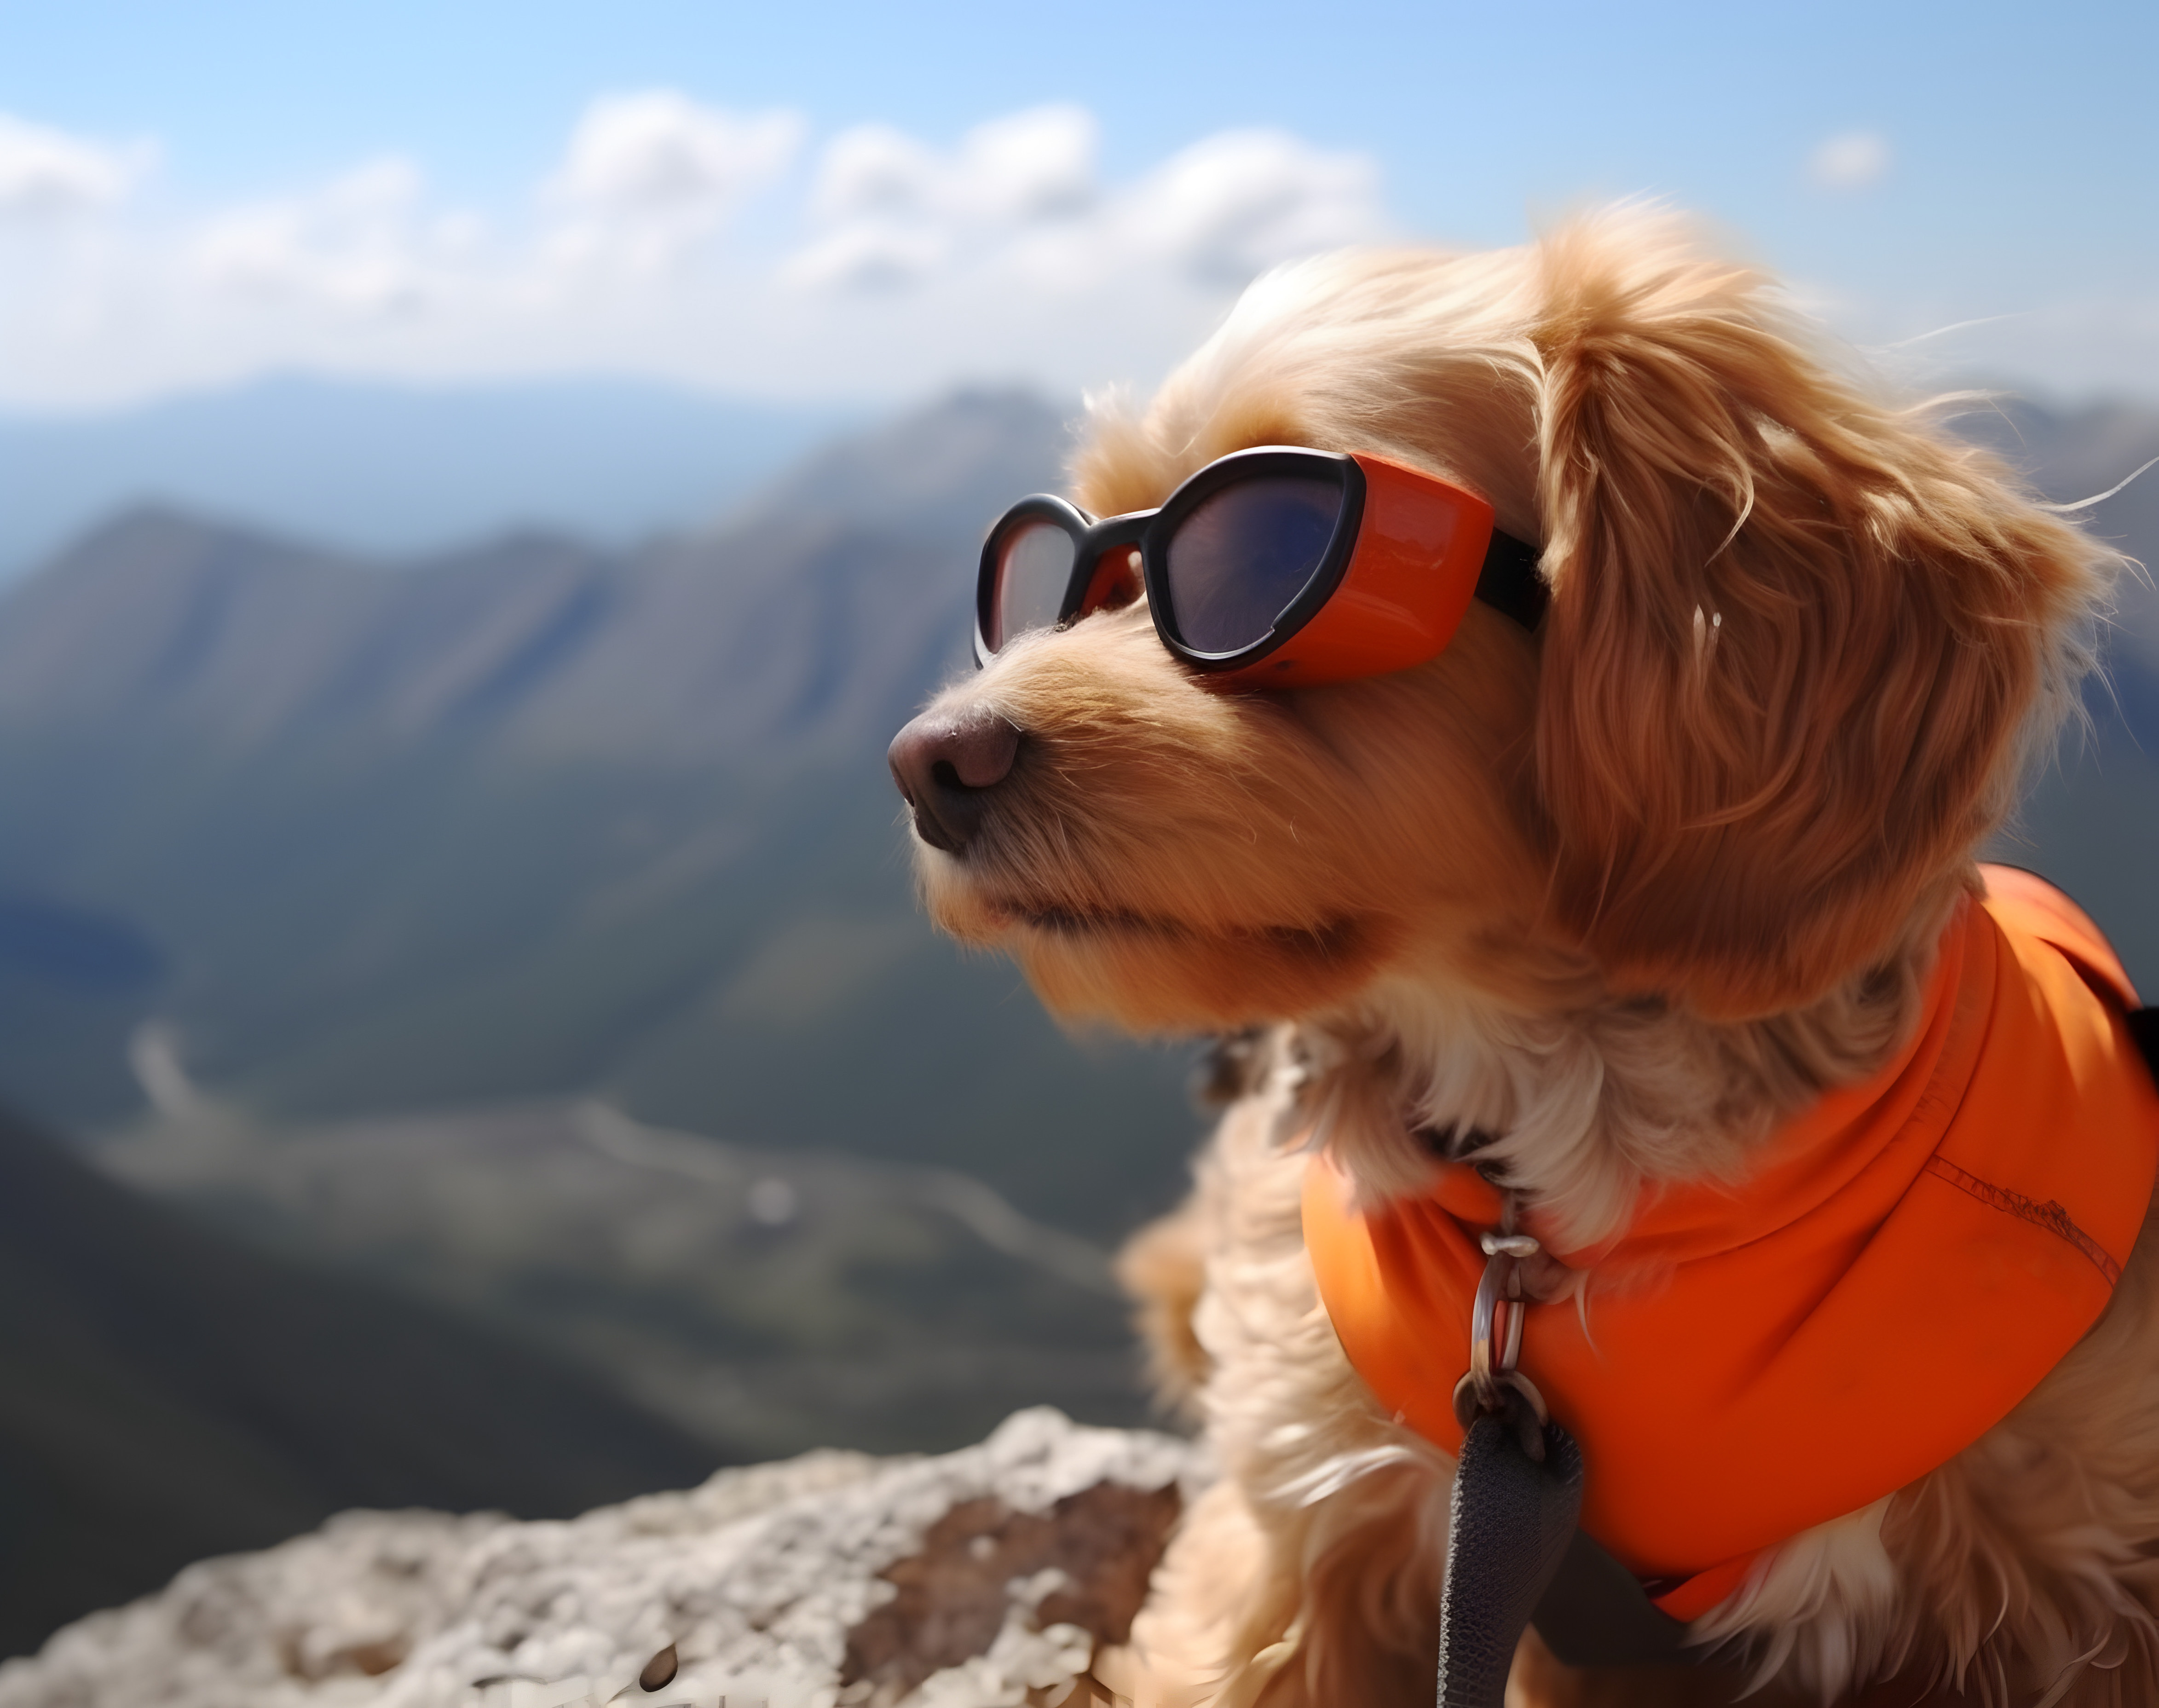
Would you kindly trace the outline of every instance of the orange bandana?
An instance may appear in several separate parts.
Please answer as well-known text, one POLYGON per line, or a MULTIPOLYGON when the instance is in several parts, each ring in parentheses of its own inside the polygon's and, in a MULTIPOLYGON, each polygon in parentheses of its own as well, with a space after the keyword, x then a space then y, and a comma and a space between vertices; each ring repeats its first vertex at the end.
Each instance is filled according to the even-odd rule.
MULTIPOLYGON (((2060 1360, 2102 1312, 2141 1229, 2159 1164, 2159 1096, 2121 1017, 2137 1001, 2117 960, 2092 923, 2052 888, 2023 872, 1987 867, 1985 905, 1963 904, 1950 924, 1914 1040, 1866 1083, 1828 1094, 1776 1134, 1744 1181, 1674 1186, 1652 1194, 1597 1266, 1633 1281, 1590 1291, 1587 1334, 1571 1300, 1530 1307, 1520 1365, 1580 1445, 1587 1472, 1582 1528, 1642 1577, 1688 1580, 1658 1600, 1675 1617, 1696 1618, 1737 1588, 1758 1551, 1815 1525, 1861 1509, 1945 1462, 2006 1416, 2060 1360)), ((1350 1361, 1384 1406, 1450 1452, 1462 1442, 1450 1396, 1467 1365, 1471 1305, 1485 1262, 1476 1240, 1499 1221, 1499 1194, 1464 1165, 1445 1165, 1431 1194, 1356 1214, 1347 1181, 1323 1155, 1307 1172, 1302 1220, 1322 1297, 1350 1361)))

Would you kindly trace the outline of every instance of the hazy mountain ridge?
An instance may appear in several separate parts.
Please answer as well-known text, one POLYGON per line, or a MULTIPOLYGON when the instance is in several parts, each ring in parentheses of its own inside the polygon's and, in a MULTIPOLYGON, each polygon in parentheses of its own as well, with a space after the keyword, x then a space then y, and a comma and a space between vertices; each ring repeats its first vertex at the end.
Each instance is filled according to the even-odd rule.
MULTIPOLYGON (((2159 468, 2154 468, 2110 499, 2071 513, 2094 534, 2125 551, 2136 563, 2117 585, 2114 610, 2099 638, 2105 675, 2086 688, 2091 728, 2069 730, 2034 784, 2012 825, 1992 845, 1996 856, 2042 870, 2084 903, 2105 929, 2147 998, 2159 994, 2159 905, 2150 877, 2159 867, 2159 592, 2151 574, 2159 563, 2159 468)), ((1958 432, 1999 452, 2053 502, 2075 505, 2114 488, 2159 453, 2159 409, 2116 401, 2072 411, 2011 396, 1970 405, 1954 422, 1958 432)))
MULTIPOLYGON (((2159 454, 2159 409, 2115 401, 2070 411, 2012 396, 1960 413, 1952 423, 1960 434, 1998 451, 2053 503, 2078 505, 2115 488, 2159 454)), ((2134 665, 2132 723, 2159 749, 2159 699, 2146 698, 2159 675, 2159 468, 2152 468, 2110 498, 2073 513, 2098 537, 2125 551, 2140 567, 2117 587, 2115 612, 2107 639, 2112 658, 2134 665)))
MULTIPOLYGON (((305 734, 456 737, 471 731, 528 753, 654 762, 798 763, 810 744, 867 742, 964 655, 973 543, 986 520, 1021 492, 1059 486, 1068 434, 1057 412, 1023 393, 970 393, 813 454, 717 527, 612 553, 559 534, 524 531, 384 571, 381 566, 157 505, 135 510, 96 530, 0 603, 0 718, 106 724, 132 717, 186 726, 236 746, 305 734)), ((1957 430, 2000 450, 2056 499, 2102 491, 2159 449, 2159 415, 2120 404, 2068 413, 2010 401, 1959 417, 1957 430)), ((2129 544, 2159 540, 2159 477, 2136 484, 2093 513, 2097 532, 2129 544)), ((2159 672, 2159 594, 2134 580, 2123 589, 2120 648, 2150 672, 2159 672)))
POLYGON ((386 572, 375 566, 157 507, 136 510, 96 531, 0 605, 0 719, 106 726, 133 718, 186 727, 232 748, 303 737, 482 737, 531 757, 582 755, 641 763, 722 760, 758 769, 857 749, 964 657, 969 538, 1010 494, 1057 484, 1063 423, 1046 406, 1022 394, 964 394, 878 435, 816 456, 730 525, 612 555, 556 535, 519 534, 386 572))
POLYGON ((649 381, 577 379, 422 387, 288 374, 116 411, 70 415, 0 414, 0 579, 32 567, 114 512, 153 501, 194 511, 248 517, 257 529, 333 543, 346 551, 411 554, 520 526, 562 531, 624 547, 664 530, 705 525, 795 458, 862 415, 859 409, 793 405, 690 391, 649 381))

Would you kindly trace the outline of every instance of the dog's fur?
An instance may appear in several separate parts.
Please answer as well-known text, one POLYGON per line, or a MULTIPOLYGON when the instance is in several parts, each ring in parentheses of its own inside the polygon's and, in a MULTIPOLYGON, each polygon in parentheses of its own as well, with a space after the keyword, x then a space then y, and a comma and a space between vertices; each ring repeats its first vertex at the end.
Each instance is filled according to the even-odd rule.
MULTIPOLYGON (((1023 736, 964 856, 919 850, 928 905, 955 935, 1011 951, 1056 1011, 1158 1033, 1268 1027, 1182 1210, 1127 1252, 1161 1374, 1202 1416, 1227 1475, 1188 1515, 1157 1576, 1127 1661, 1163 1701, 1368 1708, 1429 1701, 1451 1460, 1378 1411, 1326 1322, 1300 1238, 1298 1189, 1316 1123, 1369 1203, 1425 1188, 1434 1135, 1472 1134, 1571 1249, 1616 1231, 1645 1183, 1739 1174, 1767 1133, 1826 1087, 1864 1077, 1909 1035, 1939 934, 2030 759, 2073 710, 2113 556, 2033 502, 2001 464, 1879 397, 1792 316, 1757 272, 1716 259, 1672 215, 1631 208, 1575 220, 1524 249, 1463 256, 1395 252, 1323 258, 1263 278, 1142 414, 1098 402, 1075 471, 1079 501, 1099 515, 1151 507, 1207 461, 1253 443, 1375 452, 1439 473, 1488 497, 1507 531, 1540 543, 1553 603, 1535 637, 1478 604, 1438 660, 1400 675, 1272 696, 1216 692, 1168 654, 1136 605, 1021 638, 934 709, 1004 717, 1023 736)), ((1834 1700, 1884 1679, 1996 1704, 2159 1703, 2159 1256, 2145 1240, 2105 1320, 2006 1422, 1917 1485, 1786 1544, 1696 1631, 1783 1690, 1834 1700)), ((1517 1693, 1551 1702, 1677 1700, 1678 1685, 1566 1674, 1530 1643, 1517 1666, 1517 1693)), ((1547 1259, 1537 1282, 1546 1297, 1583 1283, 1547 1259)))

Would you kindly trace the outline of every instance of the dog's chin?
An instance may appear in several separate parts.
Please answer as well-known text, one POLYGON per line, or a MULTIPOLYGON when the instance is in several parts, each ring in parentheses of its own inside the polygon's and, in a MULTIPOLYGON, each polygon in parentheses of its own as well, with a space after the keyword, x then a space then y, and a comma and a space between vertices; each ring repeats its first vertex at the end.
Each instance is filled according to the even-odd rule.
POLYGON ((948 896, 932 899, 938 924, 955 937, 1011 955, 1046 1006, 1067 1018, 1103 1020, 1134 1032, 1161 1033, 1236 1027, 1302 1014, 1344 1002, 1375 976, 1395 934, 1380 919, 1346 914, 1311 925, 1201 925, 1140 914, 1038 903, 948 896))

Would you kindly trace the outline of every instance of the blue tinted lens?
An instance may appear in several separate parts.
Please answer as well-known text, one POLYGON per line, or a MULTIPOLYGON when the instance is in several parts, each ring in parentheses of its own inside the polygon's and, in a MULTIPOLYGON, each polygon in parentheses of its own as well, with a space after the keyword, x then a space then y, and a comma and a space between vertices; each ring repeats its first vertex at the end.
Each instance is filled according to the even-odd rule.
POLYGON ((1237 482, 1205 499, 1179 525, 1167 549, 1167 587, 1176 631, 1186 644, 1202 653, 1232 654, 1263 639, 1320 567, 1343 506, 1343 491, 1338 481, 1300 476, 1270 476, 1237 482))
POLYGON ((1057 622, 1075 561, 1075 544, 1063 528, 1047 521, 1030 520, 1012 529, 999 543, 997 577, 985 642, 991 653, 1000 650, 1007 640, 1031 629, 1052 626, 1057 622))

